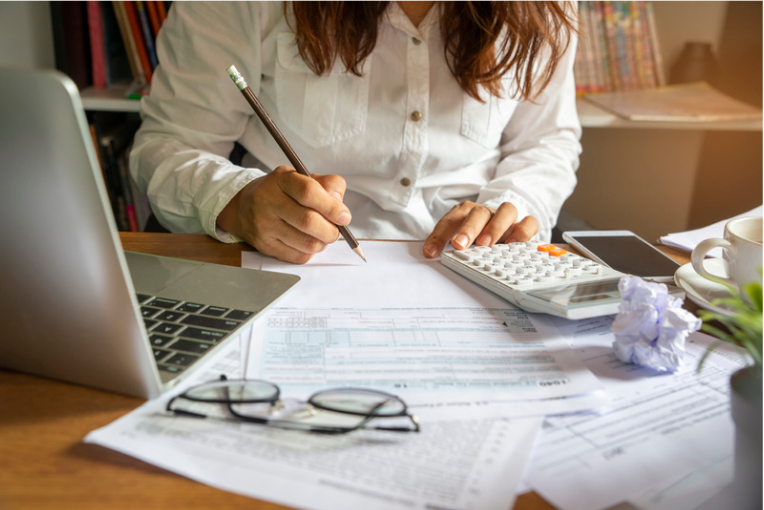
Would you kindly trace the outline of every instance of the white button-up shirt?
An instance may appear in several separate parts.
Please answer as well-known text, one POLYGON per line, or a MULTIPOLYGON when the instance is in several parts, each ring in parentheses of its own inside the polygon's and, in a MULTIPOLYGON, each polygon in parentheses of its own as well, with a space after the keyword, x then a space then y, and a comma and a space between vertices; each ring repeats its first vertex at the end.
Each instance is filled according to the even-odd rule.
POLYGON ((459 87, 445 60, 436 5, 416 28, 395 2, 391 2, 379 30, 377 45, 364 63, 360 77, 347 73, 339 60, 329 75, 316 76, 299 56, 280 2, 175 2, 156 42, 161 63, 153 77, 151 94, 142 100, 143 123, 136 136, 130 163, 131 174, 148 197, 159 221, 174 232, 206 233, 228 243, 236 239, 216 227, 217 216, 234 195, 248 183, 280 165, 290 164, 225 71, 234 64, 312 174, 340 174, 347 182, 345 201, 353 216, 350 227, 357 238, 424 239, 443 215, 460 202, 468 199, 492 207, 511 201, 522 216, 534 215, 540 223, 539 240, 548 241, 561 206, 574 189, 580 149, 580 126, 576 112, 573 67, 576 46, 574 38, 544 93, 532 103, 511 95, 512 77, 505 78, 506 99, 484 95, 484 104, 470 97, 459 87), (226 159, 237 140, 251 155, 239 167, 226 159))

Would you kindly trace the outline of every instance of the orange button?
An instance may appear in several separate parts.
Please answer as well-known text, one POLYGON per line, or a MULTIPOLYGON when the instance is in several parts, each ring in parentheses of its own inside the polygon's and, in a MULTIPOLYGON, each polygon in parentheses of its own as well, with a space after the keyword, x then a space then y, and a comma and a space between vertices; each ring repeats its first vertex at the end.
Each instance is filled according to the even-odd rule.
POLYGON ((560 248, 551 249, 548 253, 550 256, 559 257, 568 253, 566 250, 560 248))
POLYGON ((542 244, 537 247, 538 252, 547 252, 547 253, 557 248, 555 245, 551 244, 542 244))

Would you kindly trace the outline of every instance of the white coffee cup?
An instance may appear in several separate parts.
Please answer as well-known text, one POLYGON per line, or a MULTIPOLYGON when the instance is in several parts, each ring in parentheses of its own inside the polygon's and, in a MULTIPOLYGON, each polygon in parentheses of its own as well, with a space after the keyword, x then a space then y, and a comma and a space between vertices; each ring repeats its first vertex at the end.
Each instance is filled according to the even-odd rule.
POLYGON ((693 251, 691 257, 692 266, 698 274, 712 281, 719 279, 737 287, 755 281, 762 281, 760 270, 762 266, 762 217, 744 217, 731 220, 725 225, 724 239, 714 238, 703 240, 693 251), (723 258, 726 262, 728 277, 713 274, 709 275, 704 266, 704 260, 707 253, 712 249, 721 246, 723 253, 723 258))

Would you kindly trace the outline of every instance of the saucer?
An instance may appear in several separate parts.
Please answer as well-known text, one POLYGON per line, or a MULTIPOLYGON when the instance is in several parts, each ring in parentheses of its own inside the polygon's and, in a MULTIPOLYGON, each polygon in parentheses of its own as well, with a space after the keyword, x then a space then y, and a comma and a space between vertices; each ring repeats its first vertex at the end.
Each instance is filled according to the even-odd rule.
MULTIPOLYGON (((721 298, 730 297, 729 291, 722 285, 711 281, 701 276, 696 272, 691 263, 687 263, 678 269, 675 274, 674 278, 676 285, 686 292, 687 296, 700 307, 729 316, 735 315, 733 310, 710 304, 714 299, 721 298)), ((724 260, 720 258, 710 258, 705 260, 705 267, 708 272, 716 275, 726 277, 727 273, 726 266, 724 260)))

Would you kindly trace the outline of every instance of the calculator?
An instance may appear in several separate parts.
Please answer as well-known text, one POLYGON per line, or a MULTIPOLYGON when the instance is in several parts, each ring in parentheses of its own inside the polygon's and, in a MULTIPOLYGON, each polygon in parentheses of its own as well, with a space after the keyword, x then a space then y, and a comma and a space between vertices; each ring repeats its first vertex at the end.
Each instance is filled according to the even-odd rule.
MULTIPOLYGON (((507 244, 497 244, 492 247, 473 246, 467 249, 444 252, 441 257, 442 264, 515 305, 529 312, 542 312, 570 319, 581 319, 617 313, 620 305, 619 280, 624 274, 599 263, 577 255, 551 244, 528 242, 515 242, 507 244)), ((669 286, 669 292, 674 296, 683 294, 679 288, 669 286)))

